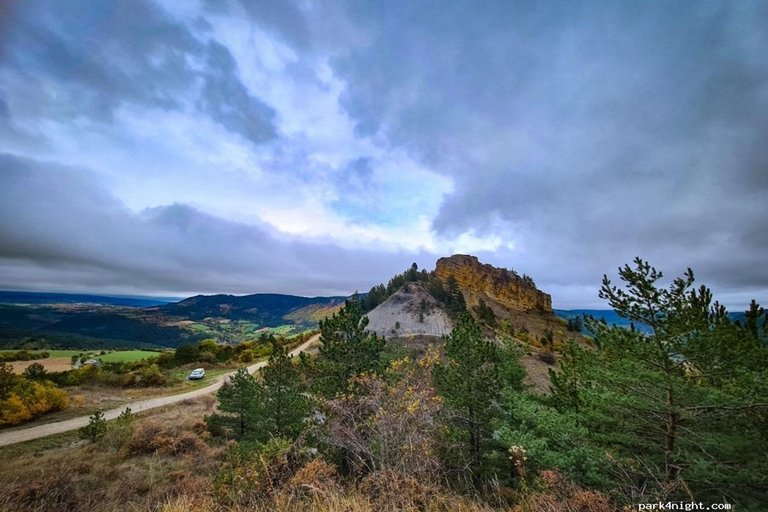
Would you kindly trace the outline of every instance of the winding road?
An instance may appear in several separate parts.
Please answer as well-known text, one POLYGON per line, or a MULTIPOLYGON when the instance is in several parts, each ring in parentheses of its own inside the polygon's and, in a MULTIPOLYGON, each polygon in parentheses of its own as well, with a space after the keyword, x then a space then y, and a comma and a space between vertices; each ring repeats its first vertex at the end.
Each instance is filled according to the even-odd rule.
MULTIPOLYGON (((104 412, 104 416, 108 420, 117 418, 129 406, 133 414, 172 404, 212 393, 218 390, 223 384, 234 372, 231 372, 220 376, 210 386, 181 394, 136 401, 125 404, 118 408, 112 409, 104 412)), ((0 433, 0 446, 10 445, 77 429, 88 424, 89 415, 68 420, 0 433)), ((319 339, 319 334, 310 338, 305 342, 290 352, 293 357, 306 350, 313 343, 319 339)), ((248 367, 248 372, 252 373, 267 365, 265 360, 248 367)))

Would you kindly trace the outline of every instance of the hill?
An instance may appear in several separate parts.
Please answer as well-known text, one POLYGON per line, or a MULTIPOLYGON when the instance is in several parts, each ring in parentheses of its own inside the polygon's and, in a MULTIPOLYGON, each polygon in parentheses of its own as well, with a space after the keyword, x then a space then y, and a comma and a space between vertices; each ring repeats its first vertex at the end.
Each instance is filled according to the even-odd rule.
POLYGON ((576 337, 579 342, 580 336, 566 329, 566 323, 553 312, 551 305, 551 296, 537 288, 533 278, 525 274, 521 275, 512 270, 481 263, 475 256, 457 254, 437 261, 434 273, 444 284, 454 279, 464 298, 468 310, 478 317, 478 310, 482 308, 481 303, 491 310, 500 324, 503 320, 511 332, 524 332, 535 340, 539 340, 551 332, 554 342, 562 342, 569 338, 576 337))
POLYGON ((408 283, 368 314, 369 321, 368 329, 382 336, 414 336, 418 335, 441 336, 451 333, 452 328, 452 321, 435 298, 431 296, 422 283, 408 283))
MULTIPOLYGON (((572 310, 567 310, 555 309, 554 312, 557 316, 566 320, 576 317, 580 317, 584 315, 592 316, 598 320, 603 319, 609 324, 629 328, 631 323, 628 319, 620 316, 613 310, 576 309, 572 310)), ((743 323, 745 320, 745 314, 742 312, 729 312, 728 317, 733 321, 738 321, 743 323)), ((643 332, 650 332, 650 328, 644 324, 636 323, 635 328, 643 332)), ((585 328, 584 333, 588 334, 585 328)))
POLYGON ((319 319, 337 310, 343 303, 344 297, 317 297, 313 298, 273 294, 196 296, 173 303, 153 303, 150 307, 110 304, 102 296, 65 296, 64 302, 56 303, 44 302, 58 299, 61 294, 38 294, 44 296, 18 295, 9 297, 24 303, 0 304, 0 348, 151 348, 174 347, 208 338, 231 343, 251 339, 263 333, 274 332, 288 335, 315 328, 319 319), (38 302, 26 302, 30 297, 38 302), (88 297, 93 297, 92 301, 82 300, 88 297))
POLYGON ((311 298, 298 296, 278 294, 256 294, 241 296, 219 294, 210 296, 200 295, 188 298, 178 302, 167 304, 153 308, 163 314, 171 316, 183 317, 190 320, 203 320, 207 318, 225 318, 231 320, 248 320, 258 322, 266 326, 274 326, 284 324, 286 315, 293 313, 293 321, 300 323, 317 323, 311 317, 311 312, 304 315, 296 313, 310 306, 321 307, 332 307, 343 304, 345 297, 317 297, 311 298))
POLYGON ((110 296, 86 294, 55 293, 49 292, 2 291, 0 292, 0 304, 90 304, 111 305, 135 307, 148 307, 165 304, 179 299, 174 298, 166 298, 135 296, 110 296))

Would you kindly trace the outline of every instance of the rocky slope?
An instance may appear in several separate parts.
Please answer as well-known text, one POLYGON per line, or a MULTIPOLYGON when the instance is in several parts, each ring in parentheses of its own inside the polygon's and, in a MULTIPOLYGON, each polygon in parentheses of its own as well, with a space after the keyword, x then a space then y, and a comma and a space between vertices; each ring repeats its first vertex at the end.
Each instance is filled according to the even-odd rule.
POLYGON ((446 258, 442 258, 437 261, 435 272, 438 277, 445 281, 452 276, 456 279, 462 291, 469 306, 477 305, 480 298, 494 303, 507 309, 519 311, 541 310, 547 312, 552 312, 551 296, 537 289, 535 285, 512 271, 487 264, 480 263, 477 257, 468 255, 455 255, 446 258))
POLYGON ((420 283, 408 283, 381 304, 367 314, 369 321, 368 330, 387 337, 424 335, 437 336, 442 336, 450 333, 452 329, 452 322, 436 300, 432 297, 420 283))
POLYGON ((471 312, 481 299, 492 309, 499 323, 504 319, 519 336, 535 343, 551 330, 555 342, 563 342, 570 338, 583 342, 581 334, 567 331, 565 322, 554 314, 550 295, 538 289, 531 278, 523 277, 512 271, 479 262, 478 257, 466 255, 455 255, 437 260, 435 275, 445 282, 451 277, 455 278, 471 312))

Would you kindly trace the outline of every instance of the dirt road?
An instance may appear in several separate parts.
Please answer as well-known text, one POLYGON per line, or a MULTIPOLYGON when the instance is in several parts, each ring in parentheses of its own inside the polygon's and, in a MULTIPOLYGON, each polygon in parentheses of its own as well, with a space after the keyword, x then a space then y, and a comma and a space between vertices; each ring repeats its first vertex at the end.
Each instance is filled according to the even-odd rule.
MULTIPOLYGON (((219 389, 232 373, 229 373, 218 377, 214 383, 207 387, 186 393, 132 402, 123 405, 119 408, 105 411, 104 415, 107 420, 116 418, 129 406, 132 412, 136 413, 168 405, 215 392, 219 389)), ((74 430, 86 425, 89 421, 88 415, 68 420, 0 433, 0 446, 13 444, 74 430)), ((293 355, 297 355, 308 348, 311 344, 320 338, 317 334, 289 353, 293 355)), ((248 371, 252 373, 265 366, 267 362, 263 361, 248 367, 248 371)))

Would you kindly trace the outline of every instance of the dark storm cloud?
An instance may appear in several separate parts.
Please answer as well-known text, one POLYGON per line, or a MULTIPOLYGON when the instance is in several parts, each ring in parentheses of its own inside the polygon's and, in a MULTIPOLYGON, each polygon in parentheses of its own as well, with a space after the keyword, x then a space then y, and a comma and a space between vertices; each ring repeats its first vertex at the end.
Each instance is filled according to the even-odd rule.
POLYGON ((183 24, 173 18, 159 6, 148 0, 124 0, 107 3, 95 0, 80 0, 73 2, 39 1, 20 3, 13 6, 13 22, 0 38, 5 58, 0 68, 21 110, 35 116, 52 118, 64 121, 84 117, 111 123, 115 109, 126 103, 168 110, 183 109, 185 97, 196 94, 197 84, 202 84, 203 93, 197 104, 218 123, 258 144, 274 136, 273 110, 248 92, 238 77, 237 67, 227 49, 216 43, 202 42, 183 24))
POLYGON ((200 103, 202 109, 214 119, 232 132, 238 133, 255 142, 259 142, 271 139, 275 136, 275 131, 271 124, 264 121, 273 119, 275 111, 250 94, 242 83, 236 76, 237 64, 227 48, 217 42, 211 42, 208 47, 207 63, 210 71, 206 81, 200 103))
POLYGON ((383 280, 407 267, 414 258, 411 254, 384 254, 361 250, 345 250, 328 243, 313 243, 280 238, 264 226, 247 225, 211 216, 187 205, 177 204, 149 209, 137 214, 131 212, 102 188, 91 172, 0 154, 0 214, 4 220, 0 225, 0 289, 132 290, 145 293, 149 290, 178 294, 228 292, 233 293, 278 292, 308 295, 346 294, 355 289, 367 289, 376 280, 383 280))
POLYGON ((639 254, 676 271, 692 265, 705 279, 723 286, 748 284, 768 290, 768 267, 765 262, 768 165, 768 6, 762 2, 477 2, 467 1, 370 4, 352 1, 349 13, 371 36, 370 44, 337 57, 334 68, 349 83, 342 101, 363 134, 382 136, 426 162, 433 170, 453 177, 457 185, 433 223, 436 231, 446 237, 472 229, 491 234, 499 231, 499 219, 507 227, 502 233, 516 243, 516 251, 504 256, 520 259, 540 281, 594 284, 601 274, 639 254))

